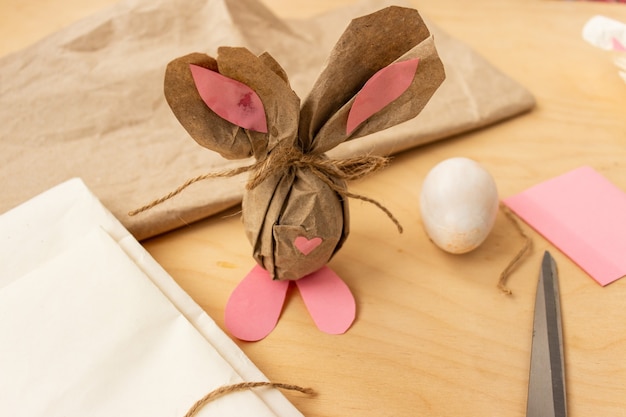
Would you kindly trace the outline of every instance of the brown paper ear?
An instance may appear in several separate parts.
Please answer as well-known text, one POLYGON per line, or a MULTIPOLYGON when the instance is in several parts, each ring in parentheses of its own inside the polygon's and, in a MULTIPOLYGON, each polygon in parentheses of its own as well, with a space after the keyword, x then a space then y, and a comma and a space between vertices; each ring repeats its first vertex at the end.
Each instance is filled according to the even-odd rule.
POLYGON ((392 126, 417 116, 445 78, 444 69, 435 49, 433 40, 426 26, 416 10, 392 6, 352 21, 335 46, 325 67, 302 107, 299 133, 306 150, 315 153, 326 152, 344 141, 366 135, 392 126), (353 130, 347 129, 348 116, 355 97, 370 79, 380 70, 394 63, 398 63, 419 58, 419 64, 412 83, 402 94, 366 120, 353 130))
MULTIPOLYGON (((217 152, 229 159, 238 159, 253 156, 259 158, 265 155, 282 137, 289 136, 295 137, 299 106, 299 101, 289 86, 283 71, 273 58, 266 54, 258 58, 244 48, 219 48, 217 60, 204 54, 194 53, 174 60, 167 66, 164 83, 165 97, 174 114, 193 139, 201 145, 217 152), (264 109, 266 129, 258 129, 242 123, 234 123, 221 116, 208 105, 200 94, 192 73, 192 66, 200 67, 200 72, 209 71, 246 86, 258 95, 264 109), (291 119, 293 124, 291 128, 284 121, 291 119)), ((218 99, 223 93, 221 84, 216 82, 213 96, 218 99)))
MULTIPOLYGON (((353 108, 356 104, 360 94, 358 93, 332 116, 322 127, 314 139, 312 148, 315 153, 324 152, 345 141, 357 138, 380 131, 416 117, 422 110, 445 78, 443 66, 434 47, 433 37, 429 37, 402 57, 393 66, 417 59, 420 59, 414 77, 410 85, 396 98, 368 117, 355 127, 350 126, 350 118, 353 108)), ((393 82, 389 82, 388 88, 393 89, 393 82)))

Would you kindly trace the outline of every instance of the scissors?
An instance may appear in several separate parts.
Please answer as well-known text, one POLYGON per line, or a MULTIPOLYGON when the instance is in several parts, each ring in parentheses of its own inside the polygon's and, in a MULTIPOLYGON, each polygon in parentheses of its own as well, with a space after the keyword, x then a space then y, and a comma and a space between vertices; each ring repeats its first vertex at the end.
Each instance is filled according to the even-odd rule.
POLYGON ((556 268, 556 264, 550 253, 546 250, 542 262, 536 296, 530 369, 526 417, 567 417, 567 412, 565 378, 565 370, 564 366, 558 273, 556 268))

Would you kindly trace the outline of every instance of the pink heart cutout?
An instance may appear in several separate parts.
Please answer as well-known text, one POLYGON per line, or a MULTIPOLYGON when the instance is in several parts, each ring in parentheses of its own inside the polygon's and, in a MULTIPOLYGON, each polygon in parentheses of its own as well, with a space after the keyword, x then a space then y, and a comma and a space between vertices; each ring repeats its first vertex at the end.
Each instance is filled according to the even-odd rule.
POLYGON ((316 237, 309 239, 303 236, 298 236, 294 241, 295 246, 301 253, 305 255, 305 256, 309 254, 322 243, 322 239, 320 237, 316 237))

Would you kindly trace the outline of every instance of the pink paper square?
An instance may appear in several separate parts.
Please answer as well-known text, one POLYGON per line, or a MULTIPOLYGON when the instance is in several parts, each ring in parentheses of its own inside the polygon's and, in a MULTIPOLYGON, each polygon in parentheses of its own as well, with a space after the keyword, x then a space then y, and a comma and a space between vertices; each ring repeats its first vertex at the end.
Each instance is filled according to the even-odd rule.
POLYGON ((526 222, 556 246, 600 284, 604 286, 626 275, 626 194, 590 167, 581 167, 565 174, 536 185, 518 194, 503 200, 506 205, 526 222))

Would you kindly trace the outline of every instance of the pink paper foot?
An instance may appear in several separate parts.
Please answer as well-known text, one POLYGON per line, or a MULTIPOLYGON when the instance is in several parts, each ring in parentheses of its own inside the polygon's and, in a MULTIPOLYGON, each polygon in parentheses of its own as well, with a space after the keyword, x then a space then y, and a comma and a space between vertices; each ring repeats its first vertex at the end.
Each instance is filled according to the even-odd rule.
POLYGON ((331 334, 343 334, 351 327, 356 315, 356 305, 355 300, 349 288, 337 274, 325 265, 324 267, 296 281, 295 281, 306 306, 317 327, 322 331, 331 334))
POLYGON ((235 289, 228 300, 225 310, 225 325, 232 335, 241 340, 248 341, 258 341, 267 336, 275 327, 280 316, 290 281, 273 281, 268 272, 257 265, 244 278, 235 289))

